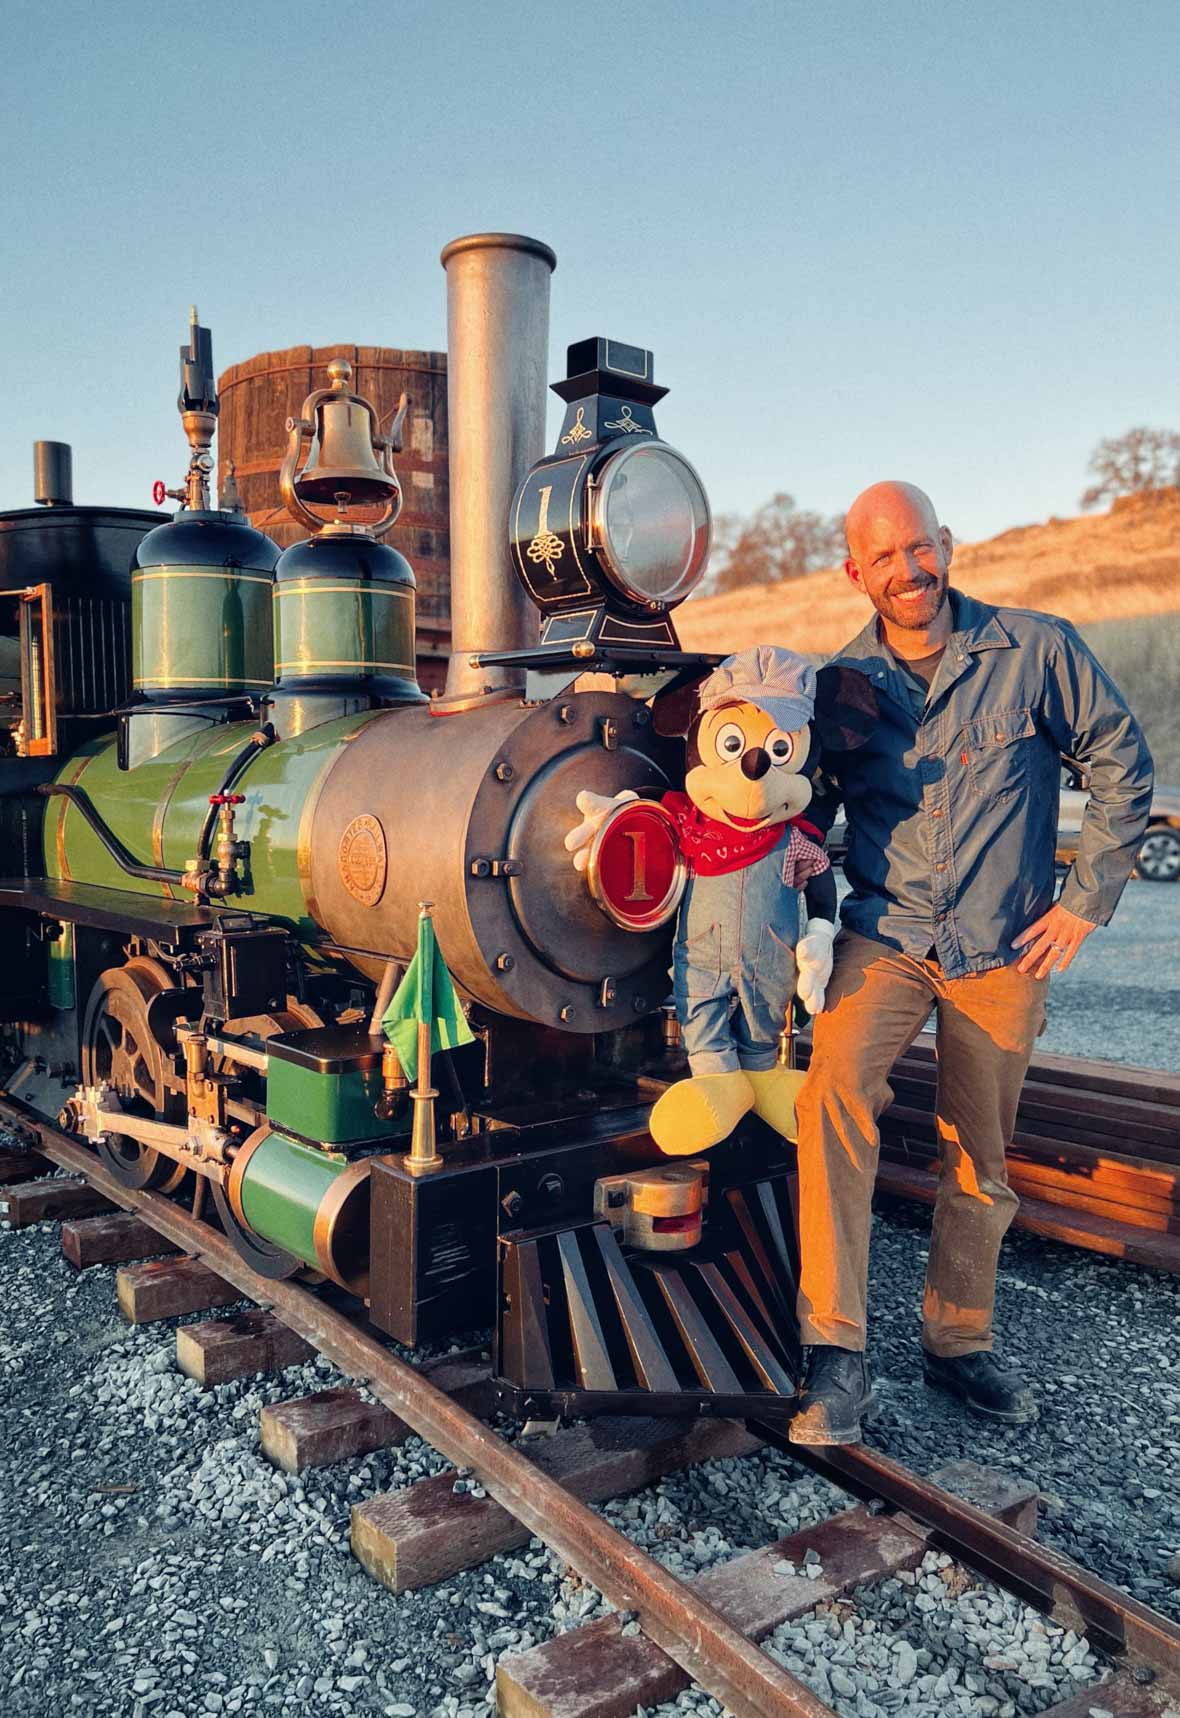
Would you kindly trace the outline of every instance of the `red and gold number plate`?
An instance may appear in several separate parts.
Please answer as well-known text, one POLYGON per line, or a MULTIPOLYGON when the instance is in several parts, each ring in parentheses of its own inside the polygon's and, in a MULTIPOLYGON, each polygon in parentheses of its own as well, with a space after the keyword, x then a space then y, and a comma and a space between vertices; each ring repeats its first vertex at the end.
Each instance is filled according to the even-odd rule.
POLYGON ((687 874, 672 817, 655 801, 641 799, 627 802, 608 815, 591 842, 586 875, 595 901, 616 925, 636 933, 656 929, 667 923, 675 913, 684 890, 687 874))

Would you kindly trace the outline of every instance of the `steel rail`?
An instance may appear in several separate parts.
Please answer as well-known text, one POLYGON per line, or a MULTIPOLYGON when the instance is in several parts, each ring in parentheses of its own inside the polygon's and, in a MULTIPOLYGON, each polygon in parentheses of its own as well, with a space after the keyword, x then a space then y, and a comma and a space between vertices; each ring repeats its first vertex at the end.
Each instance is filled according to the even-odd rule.
POLYGON ((679 1581, 604 1520, 370 1334, 303 1287, 258 1276, 241 1259, 227 1238, 159 1195, 125 1187, 88 1151, 12 1096, 0 1092, 0 1115, 33 1139, 37 1149, 61 1167, 86 1178, 102 1195, 140 1215, 152 1228, 274 1314, 352 1376, 360 1380, 407 1425, 458 1466, 467 1466, 502 1507, 600 1590, 617 1608, 635 1612, 645 1633, 696 1682, 740 1718, 835 1718, 827 1706, 684 1582, 679 1581))
POLYGON ((1129 1653, 1171 1679, 1180 1679, 1180 1628, 1162 1614, 1112 1586, 1066 1556, 1004 1524, 967 1501, 914 1474, 870 1445, 811 1447, 789 1444, 781 1425, 749 1419, 750 1430, 841 1487, 865 1499, 883 1499, 932 1530, 934 1544, 1050 1615, 1064 1609, 1102 1649, 1114 1654, 1129 1653))

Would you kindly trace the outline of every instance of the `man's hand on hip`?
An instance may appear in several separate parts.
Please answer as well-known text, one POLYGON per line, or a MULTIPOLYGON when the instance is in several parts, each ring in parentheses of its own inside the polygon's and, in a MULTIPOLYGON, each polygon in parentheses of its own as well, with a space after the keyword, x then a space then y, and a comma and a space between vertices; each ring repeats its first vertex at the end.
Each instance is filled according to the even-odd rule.
POLYGON ((1044 979, 1054 972, 1065 972, 1086 937, 1097 927, 1066 909, 1057 903, 1013 939, 1013 948, 1028 947, 1017 965, 1021 973, 1034 972, 1037 979, 1044 979))

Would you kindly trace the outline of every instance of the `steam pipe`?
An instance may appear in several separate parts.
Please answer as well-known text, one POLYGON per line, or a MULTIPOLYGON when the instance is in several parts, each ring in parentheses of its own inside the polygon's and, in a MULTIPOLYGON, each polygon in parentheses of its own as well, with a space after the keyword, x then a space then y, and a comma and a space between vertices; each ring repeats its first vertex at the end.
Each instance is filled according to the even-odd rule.
POLYGON ((448 292, 448 389, 452 643, 446 686, 446 698, 464 698, 521 684, 522 671, 506 667, 474 668, 469 659, 473 653, 523 648, 537 640, 537 617, 513 571, 509 551, 509 512, 514 493, 529 468, 544 454, 548 355, 549 289, 556 254, 542 242, 518 234, 486 233, 457 238, 441 251, 448 292))

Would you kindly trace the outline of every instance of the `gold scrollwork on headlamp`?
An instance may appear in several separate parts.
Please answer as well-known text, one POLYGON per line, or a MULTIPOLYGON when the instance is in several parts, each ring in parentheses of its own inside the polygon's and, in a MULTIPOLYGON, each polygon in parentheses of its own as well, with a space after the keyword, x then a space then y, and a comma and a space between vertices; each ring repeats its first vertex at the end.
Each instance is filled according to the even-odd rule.
POLYGON ((528 558, 536 564, 543 563, 550 575, 556 576, 555 563, 560 560, 564 552, 564 545, 560 538, 550 531, 548 524, 548 508, 552 485, 540 488, 540 501, 537 531, 527 547, 528 558))
POLYGON ((561 445, 570 446, 578 446, 581 442, 592 439, 592 433, 586 426, 584 422, 584 406, 578 405, 574 423, 569 431, 561 437, 561 445))
POLYGON ((628 434, 634 433, 647 434, 653 433, 633 418, 631 404, 623 404, 620 419, 605 423, 603 428, 616 430, 628 434))

